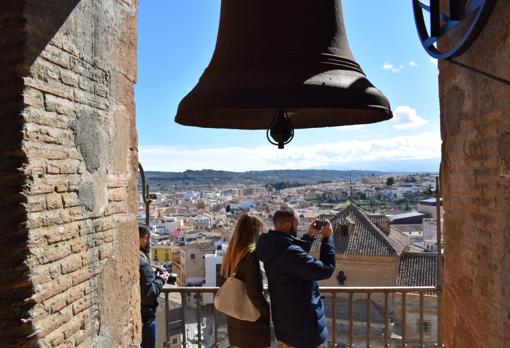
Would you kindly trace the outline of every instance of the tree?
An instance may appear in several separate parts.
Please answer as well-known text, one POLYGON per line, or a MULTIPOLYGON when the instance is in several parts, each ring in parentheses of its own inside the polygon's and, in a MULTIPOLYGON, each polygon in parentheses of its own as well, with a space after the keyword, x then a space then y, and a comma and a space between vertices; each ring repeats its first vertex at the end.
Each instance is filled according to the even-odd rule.
POLYGON ((198 200, 196 204, 196 208, 200 210, 202 210, 206 209, 207 206, 205 201, 203 200, 198 200))
POLYGON ((417 181, 417 180, 414 176, 410 175, 408 175, 405 180, 406 183, 416 183, 417 181))
POLYGON ((395 181, 394 177, 388 177, 386 183, 387 186, 392 186, 395 182, 395 181))

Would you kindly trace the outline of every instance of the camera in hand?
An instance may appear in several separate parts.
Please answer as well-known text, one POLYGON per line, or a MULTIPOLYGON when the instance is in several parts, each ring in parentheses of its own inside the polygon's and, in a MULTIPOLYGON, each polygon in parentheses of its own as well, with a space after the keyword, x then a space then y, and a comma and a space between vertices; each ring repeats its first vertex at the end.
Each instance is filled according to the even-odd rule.
POLYGON ((317 230, 321 230, 323 229, 327 226, 328 222, 329 221, 323 220, 316 220, 315 223, 315 227, 317 230))
POLYGON ((156 275, 159 276, 165 274, 169 277, 168 278, 166 283, 171 285, 175 285, 177 279, 177 275, 176 273, 168 272, 162 268, 156 268, 156 275))

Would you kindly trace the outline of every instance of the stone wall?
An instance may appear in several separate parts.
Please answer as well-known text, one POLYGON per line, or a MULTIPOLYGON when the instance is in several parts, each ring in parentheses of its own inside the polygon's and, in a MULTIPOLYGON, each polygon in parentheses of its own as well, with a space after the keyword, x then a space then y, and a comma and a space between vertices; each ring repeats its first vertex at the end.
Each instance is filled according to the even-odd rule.
POLYGON ((140 328, 139 309, 137 218, 137 162, 134 93, 133 88, 136 78, 137 0, 6 0, 0 4, 0 109, 1 116, 0 163, 2 201, 0 216, 4 237, 1 244, 0 291, 0 346, 87 347, 122 347, 137 346, 140 328))
MULTIPOLYGON (((336 259, 336 269, 333 275, 328 279, 319 282, 321 286, 339 286, 337 278, 339 271, 342 270, 347 278, 345 285, 350 287, 355 286, 395 286, 398 271, 399 257, 373 256, 347 255, 343 254, 337 254, 336 259)), ((317 253, 311 253, 314 257, 318 258, 321 256, 317 253)))
MULTIPOLYGON (((445 274, 442 323, 444 340, 447 347, 487 347, 494 348, 510 346, 510 241, 510 84, 510 1, 497 1, 496 8, 480 36, 466 53, 454 60, 473 68, 506 79, 505 83, 447 61, 440 62, 441 129, 443 144, 441 180, 444 200, 445 274)), ((442 45, 452 44, 454 38, 442 45)))

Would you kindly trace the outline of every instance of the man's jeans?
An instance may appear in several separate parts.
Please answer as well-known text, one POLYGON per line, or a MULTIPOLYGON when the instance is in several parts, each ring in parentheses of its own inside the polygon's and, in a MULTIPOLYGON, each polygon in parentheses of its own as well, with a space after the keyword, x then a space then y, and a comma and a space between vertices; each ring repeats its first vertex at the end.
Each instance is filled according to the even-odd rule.
POLYGON ((142 330, 142 339, 141 348, 155 348, 156 344, 156 323, 155 319, 150 319, 143 323, 142 330))

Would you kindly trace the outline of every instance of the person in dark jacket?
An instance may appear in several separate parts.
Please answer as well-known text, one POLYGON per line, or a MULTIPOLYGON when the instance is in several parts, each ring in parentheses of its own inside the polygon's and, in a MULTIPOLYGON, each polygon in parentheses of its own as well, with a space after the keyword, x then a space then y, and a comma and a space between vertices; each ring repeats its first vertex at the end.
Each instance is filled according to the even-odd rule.
POLYGON ((317 347, 327 339, 328 332, 324 314, 323 305, 317 281, 330 278, 334 272, 336 255, 331 224, 329 220, 321 232, 322 238, 320 250, 320 259, 316 259, 308 254, 314 240, 319 232, 316 221, 312 222, 308 228, 308 232, 301 238, 297 238, 297 230, 299 222, 299 217, 291 208, 285 208, 276 212, 272 218, 276 229, 260 236, 256 249, 256 256, 263 262, 268 281, 271 304, 272 317, 277 339, 287 346, 302 348, 317 347))
POLYGON ((246 214, 242 214, 238 221, 233 235, 223 260, 221 269, 222 283, 235 273, 235 277, 243 281, 246 285, 248 297, 260 313, 260 317, 254 322, 246 321, 227 316, 227 327, 229 343, 234 346, 244 348, 261 348, 270 346, 270 316, 269 305, 264 296, 261 271, 259 262, 254 253, 257 240, 264 229, 264 223, 257 217, 246 214))
POLYGON ((140 284, 141 306, 142 330, 142 339, 141 348, 154 348, 156 344, 156 326, 155 317, 158 304, 157 299, 164 285, 168 279, 168 274, 162 273, 155 274, 150 262, 149 252, 150 242, 150 232, 145 226, 139 226, 140 256, 140 284))

